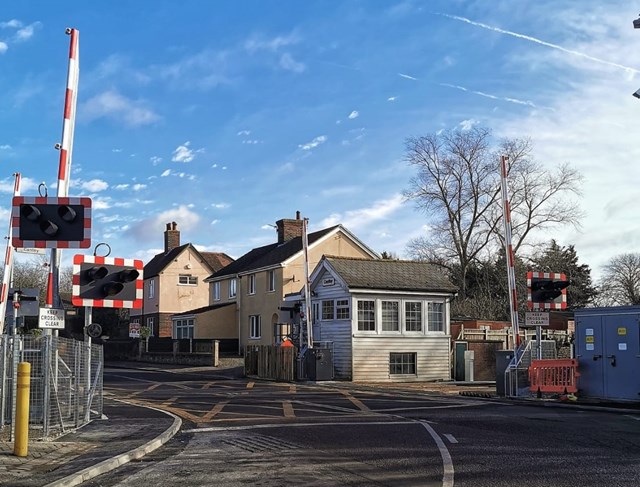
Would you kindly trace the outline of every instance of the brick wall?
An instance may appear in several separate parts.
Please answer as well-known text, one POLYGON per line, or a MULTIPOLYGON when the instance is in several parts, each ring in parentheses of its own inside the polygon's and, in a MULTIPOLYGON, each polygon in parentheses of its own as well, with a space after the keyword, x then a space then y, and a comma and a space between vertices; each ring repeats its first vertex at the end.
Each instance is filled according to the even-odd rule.
POLYGON ((496 380, 496 350, 503 350, 503 343, 500 341, 468 341, 468 350, 474 351, 474 381, 492 381, 496 380))

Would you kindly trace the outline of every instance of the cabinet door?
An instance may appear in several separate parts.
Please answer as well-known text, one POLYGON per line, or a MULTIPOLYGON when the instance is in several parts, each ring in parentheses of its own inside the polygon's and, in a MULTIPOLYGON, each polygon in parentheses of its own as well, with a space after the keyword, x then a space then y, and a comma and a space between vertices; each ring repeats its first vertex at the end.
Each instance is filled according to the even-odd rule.
POLYGON ((576 325, 576 334, 575 341, 576 357, 578 360, 578 371, 580 375, 578 379, 578 383, 579 395, 586 397, 597 398, 605 398, 604 377, 605 354, 604 350, 602 316, 589 316, 577 320, 576 325))
POLYGON ((640 368, 639 316, 621 315, 603 316, 604 342, 605 347, 603 361, 605 391, 607 398, 615 399, 640 400, 640 376, 637 372, 640 368))

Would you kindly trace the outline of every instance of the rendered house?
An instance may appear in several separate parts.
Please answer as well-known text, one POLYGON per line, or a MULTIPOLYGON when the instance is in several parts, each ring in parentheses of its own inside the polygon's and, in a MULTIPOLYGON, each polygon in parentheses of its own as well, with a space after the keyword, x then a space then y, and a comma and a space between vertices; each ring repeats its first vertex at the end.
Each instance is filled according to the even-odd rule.
MULTIPOLYGON (((302 238, 303 222, 298 211, 295 219, 282 219, 276 222, 278 239, 275 243, 254 249, 207 278, 211 291, 210 306, 220 306, 231 303, 235 305, 235 327, 241 351, 246 345, 271 345, 277 343, 289 331, 290 323, 285 323, 282 315, 289 317, 289 311, 281 309, 285 295, 299 292, 304 284, 304 262, 302 238)), ((330 254, 364 258, 378 258, 377 254, 366 246, 344 227, 338 225, 308 234, 308 249, 309 271, 319 262, 324 254, 330 254)), ((219 318, 211 317, 214 322, 225 328, 229 325, 228 316, 223 317, 219 311, 219 318)), ((196 329, 200 326, 200 316, 196 315, 196 329)), ((220 308, 228 314, 228 307, 220 308)), ((213 329, 213 337, 219 333, 213 329)))
POLYGON ((336 256, 325 256, 312 273, 311 284, 314 341, 333 342, 334 371, 336 378, 379 381, 449 380, 451 375, 450 358, 450 301, 457 290, 438 266, 424 262, 412 261, 358 259, 336 256))
POLYGON ((131 322, 137 322, 152 329, 152 336, 161 337, 189 338, 193 327, 186 325, 175 331, 171 316, 175 314, 209 305, 209 286, 204 282, 205 278, 231 263, 233 259, 224 253, 210 252, 200 252, 190 243, 180 245, 180 233, 175 222, 167 224, 164 234, 164 252, 153 257, 144 267, 144 300, 143 309, 131 309, 131 322))

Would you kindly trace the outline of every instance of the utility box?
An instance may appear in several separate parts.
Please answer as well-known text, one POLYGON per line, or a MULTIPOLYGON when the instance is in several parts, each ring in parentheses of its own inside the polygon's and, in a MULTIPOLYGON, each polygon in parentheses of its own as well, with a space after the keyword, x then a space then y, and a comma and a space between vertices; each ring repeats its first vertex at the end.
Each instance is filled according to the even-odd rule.
POLYGON ((640 328, 640 306, 623 306, 625 307, 587 308, 575 311, 575 356, 578 360, 578 393, 580 397, 610 400, 640 401, 640 328))
POLYGON ((333 363, 333 350, 330 348, 314 348, 308 349, 305 355, 306 363, 306 375, 309 380, 316 381, 333 380, 334 376, 333 363))
POLYGON ((514 356, 515 352, 511 350, 500 350, 495 352, 496 356, 496 391, 497 395, 502 397, 506 396, 505 373, 508 367, 514 356))

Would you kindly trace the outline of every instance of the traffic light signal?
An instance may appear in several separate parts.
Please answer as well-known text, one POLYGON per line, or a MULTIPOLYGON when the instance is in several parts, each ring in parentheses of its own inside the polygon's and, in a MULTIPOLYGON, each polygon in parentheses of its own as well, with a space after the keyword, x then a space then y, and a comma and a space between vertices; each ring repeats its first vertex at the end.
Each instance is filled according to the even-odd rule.
POLYGON ((143 300, 143 264, 141 260, 80 255, 75 255, 73 260, 72 293, 72 303, 76 306, 110 307, 117 308, 142 308, 143 300))
POLYGON ((13 248, 88 248, 91 244, 91 199, 84 197, 32 197, 14 196, 12 202, 11 227, 12 244, 13 248))
POLYGON ((527 274, 528 300, 528 305, 529 309, 548 310, 566 309, 567 304, 566 295, 566 289, 571 283, 564 274, 558 273, 532 272, 530 270, 527 274))

